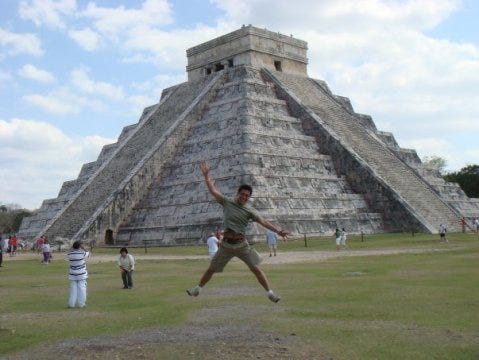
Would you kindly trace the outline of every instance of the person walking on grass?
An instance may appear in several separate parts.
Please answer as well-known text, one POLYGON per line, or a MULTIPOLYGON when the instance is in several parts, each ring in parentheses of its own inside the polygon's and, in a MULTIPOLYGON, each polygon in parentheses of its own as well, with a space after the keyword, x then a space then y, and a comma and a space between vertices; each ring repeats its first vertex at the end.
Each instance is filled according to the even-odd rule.
POLYGON ((207 239, 207 243, 209 259, 212 260, 218 250, 219 239, 217 237, 214 233, 211 233, 207 239))
POLYGON ((341 231, 341 239, 340 244, 341 242, 341 247, 344 249, 346 249, 347 233, 344 227, 343 227, 341 231))
POLYGON ((439 226, 439 230, 440 240, 441 242, 445 241, 444 242, 448 243, 448 241, 446 237, 446 234, 447 230, 444 224, 441 223, 439 226))
POLYGON ((72 248, 67 255, 69 262, 69 270, 70 292, 68 304, 68 308, 74 308, 77 304, 81 308, 86 307, 87 291, 87 282, 88 274, 86 266, 86 259, 89 257, 90 253, 84 249, 82 244, 78 241, 74 241, 72 248))
POLYGON ((278 255, 277 254, 277 234, 271 230, 267 230, 266 235, 267 243, 269 250, 269 257, 273 256, 272 255, 273 252, 274 256, 278 255))
POLYGON ((45 237, 42 247, 42 252, 43 258, 42 263, 46 265, 51 262, 51 248, 49 243, 47 239, 45 237))
POLYGON ((289 232, 278 228, 258 215, 256 211, 246 205, 252 194, 252 187, 249 185, 241 185, 238 190, 234 200, 224 197, 215 187, 209 175, 210 169, 206 162, 202 161, 200 167, 204 180, 209 191, 216 201, 223 207, 224 221, 224 230, 223 239, 219 246, 218 252, 212 260, 209 266, 200 279, 199 284, 192 288, 187 290, 188 295, 193 296, 198 296, 206 284, 216 272, 222 272, 227 263, 234 257, 237 257, 246 264, 256 277, 258 281, 265 290, 268 298, 273 302, 277 302, 281 299, 273 292, 265 275, 259 267, 261 260, 259 255, 248 243, 245 237, 246 229, 249 221, 255 221, 264 227, 273 231, 283 237, 289 236, 289 232))
POLYGON ((11 257, 16 255, 17 248, 18 242, 16 235, 14 233, 14 235, 10 237, 9 241, 10 251, 10 255, 11 257))
POLYGON ((129 254, 127 248, 123 247, 120 251, 120 256, 118 262, 119 267, 121 272, 121 275, 123 283, 123 289, 131 289, 133 286, 133 282, 132 277, 135 266, 135 261, 133 255, 129 254))
POLYGON ((335 234, 334 232, 335 238, 336 250, 340 251, 341 241, 341 232, 338 227, 337 229, 336 227, 335 234))

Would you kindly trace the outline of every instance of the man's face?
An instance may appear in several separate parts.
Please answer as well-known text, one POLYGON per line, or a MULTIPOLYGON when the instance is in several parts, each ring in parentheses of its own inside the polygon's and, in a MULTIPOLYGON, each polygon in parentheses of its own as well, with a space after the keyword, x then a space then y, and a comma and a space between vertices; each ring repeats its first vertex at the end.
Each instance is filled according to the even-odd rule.
POLYGON ((245 189, 243 189, 237 193, 236 199, 237 203, 241 205, 245 205, 248 201, 251 195, 249 191, 245 189))

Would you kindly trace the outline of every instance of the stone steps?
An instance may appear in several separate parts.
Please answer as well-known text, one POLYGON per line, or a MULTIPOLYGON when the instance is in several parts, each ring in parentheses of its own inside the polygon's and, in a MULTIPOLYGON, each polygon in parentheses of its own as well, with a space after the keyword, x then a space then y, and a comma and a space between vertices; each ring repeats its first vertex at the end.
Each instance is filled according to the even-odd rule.
POLYGON ((103 202, 114 192, 125 177, 148 152, 176 118, 193 100, 205 84, 204 80, 193 83, 186 83, 175 88, 172 93, 176 96, 167 98, 165 102, 148 116, 145 120, 140 122, 120 146, 116 150, 115 154, 99 169, 76 197, 72 199, 69 205, 63 209, 52 222, 47 230, 47 234, 72 238, 89 217, 91 217, 103 202))
POLYGON ((392 189, 427 221, 429 225, 434 228, 441 222, 445 223, 449 229, 457 229, 458 217, 432 190, 429 186, 416 175, 414 171, 401 161, 391 152, 369 131, 355 121, 355 116, 346 110, 326 93, 314 82, 307 78, 288 75, 279 73, 274 75, 285 87, 301 99, 302 103, 311 109, 332 132, 337 135, 341 142, 346 148, 350 149, 368 164, 378 177, 392 189))
MULTIPOLYGON (((119 236, 123 238, 138 239, 143 236, 169 241, 169 236, 175 236, 177 242, 203 234, 221 226, 221 208, 211 198, 205 187, 198 165, 199 160, 208 160, 216 187, 224 194, 233 197, 239 183, 251 183, 255 188, 251 204, 267 218, 290 226, 292 231, 303 231, 314 228, 319 232, 331 233, 343 221, 357 230, 359 225, 368 231, 376 231, 382 227, 381 216, 370 211, 362 195, 354 194, 343 177, 337 175, 333 168, 330 156, 319 153, 315 138, 305 134, 299 119, 291 116, 285 101, 278 99, 272 85, 263 82, 258 70, 243 73, 239 72, 228 74, 228 80, 216 93, 216 99, 211 102, 202 116, 191 129, 191 136, 181 146, 171 164, 165 167, 161 177, 152 186, 148 195, 119 230, 119 236), (253 83, 247 76, 253 75, 253 83), (174 235, 169 229, 177 229, 174 235), (198 224, 195 230, 193 224, 198 224)), ((264 236, 264 231, 253 224, 249 229, 251 237, 264 236)))

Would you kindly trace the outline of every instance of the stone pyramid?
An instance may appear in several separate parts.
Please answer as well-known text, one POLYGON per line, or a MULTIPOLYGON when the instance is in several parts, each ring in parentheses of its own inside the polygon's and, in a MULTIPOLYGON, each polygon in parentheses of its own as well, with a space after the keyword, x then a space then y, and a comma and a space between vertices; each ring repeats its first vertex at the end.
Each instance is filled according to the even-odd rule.
MULTIPOLYGON (((118 244, 141 245, 145 241, 161 245, 195 244, 216 229, 222 229, 222 208, 213 201, 204 184, 198 166, 200 159, 210 163, 212 178, 221 192, 232 197, 241 183, 253 184, 252 205, 266 218, 291 231, 296 236, 331 235, 336 227, 346 228, 349 233, 403 231, 436 232, 439 224, 444 222, 450 231, 458 231, 461 217, 471 218, 479 216, 479 199, 469 199, 456 184, 445 183, 438 174, 422 165, 415 151, 399 147, 392 134, 377 130, 370 116, 355 113, 348 99, 333 94, 325 83, 307 77, 307 44, 303 41, 252 26, 248 26, 188 50, 188 81, 164 90, 159 103, 145 109, 138 123, 125 128, 116 143, 105 147, 95 162, 84 165, 77 179, 64 183, 57 198, 44 201, 37 214, 24 220, 19 233, 29 239, 39 235, 94 241, 98 244, 118 244)), ((252 223, 248 235, 252 241, 264 239, 264 230, 252 223)))

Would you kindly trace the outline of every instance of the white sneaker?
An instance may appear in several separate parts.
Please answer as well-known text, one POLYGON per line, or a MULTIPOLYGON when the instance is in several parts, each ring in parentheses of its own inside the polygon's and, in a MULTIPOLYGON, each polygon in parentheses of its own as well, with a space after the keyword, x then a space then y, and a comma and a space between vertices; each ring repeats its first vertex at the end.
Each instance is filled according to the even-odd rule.
POLYGON ((195 297, 199 295, 200 293, 200 287, 198 286, 194 286, 196 287, 186 290, 186 291, 189 296, 193 296, 195 297))
POLYGON ((275 303, 279 302, 281 298, 281 297, 278 296, 273 293, 268 293, 268 296, 269 300, 275 303))

